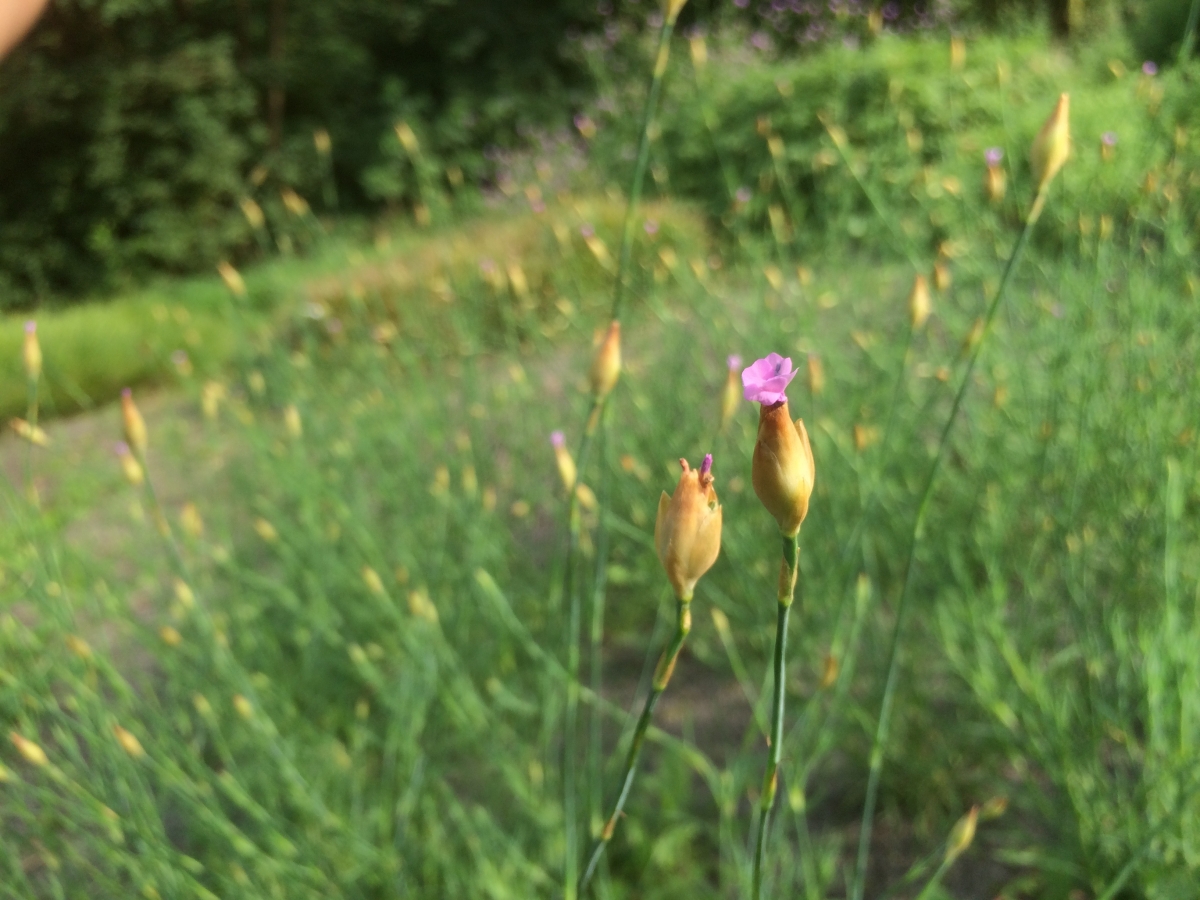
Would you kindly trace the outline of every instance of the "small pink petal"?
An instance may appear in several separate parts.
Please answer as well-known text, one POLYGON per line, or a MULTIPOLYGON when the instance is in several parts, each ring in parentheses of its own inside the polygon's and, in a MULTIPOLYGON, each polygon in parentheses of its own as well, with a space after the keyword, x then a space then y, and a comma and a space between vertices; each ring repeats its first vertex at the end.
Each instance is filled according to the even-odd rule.
POLYGON ((790 358, 784 358, 775 353, 770 353, 766 358, 760 359, 744 370, 741 375, 745 398, 750 401, 770 405, 786 401, 786 388, 796 374, 790 358))

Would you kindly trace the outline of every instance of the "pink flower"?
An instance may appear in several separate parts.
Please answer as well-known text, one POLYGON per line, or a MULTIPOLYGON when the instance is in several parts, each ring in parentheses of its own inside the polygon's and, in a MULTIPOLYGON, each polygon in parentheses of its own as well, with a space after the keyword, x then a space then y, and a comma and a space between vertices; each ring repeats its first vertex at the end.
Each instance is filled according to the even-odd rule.
POLYGON ((553 447, 560 448, 565 446, 565 438, 564 433, 560 430, 554 430, 550 436, 550 441, 553 447))
POLYGON ((744 370, 741 375, 745 398, 750 401, 770 405, 786 402, 786 388, 796 374, 790 358, 784 358, 775 353, 770 353, 766 358, 758 360, 744 370))
POLYGON ((741 366, 742 360, 741 356, 736 354, 732 354, 727 357, 727 367, 731 370, 736 370, 741 366))

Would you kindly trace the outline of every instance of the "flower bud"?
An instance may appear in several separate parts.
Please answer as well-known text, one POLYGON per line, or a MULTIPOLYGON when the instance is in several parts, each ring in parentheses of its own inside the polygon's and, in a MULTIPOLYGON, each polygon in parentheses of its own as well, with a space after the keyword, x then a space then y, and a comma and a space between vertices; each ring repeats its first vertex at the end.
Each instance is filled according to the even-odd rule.
POLYGON ((129 483, 135 487, 139 487, 144 481, 144 472, 140 464, 134 456, 125 442, 119 442, 116 446, 115 451, 120 461, 124 475, 129 483))
POLYGON ((914 279, 913 285, 908 299, 911 325, 914 330, 918 330, 922 328, 932 313, 932 304, 927 282, 925 275, 917 274, 914 279))
POLYGON ((18 436, 36 446, 44 447, 49 445, 49 436, 40 426, 32 425, 22 418, 13 418, 10 422, 10 426, 18 436))
POLYGON ((598 398, 606 397, 618 381, 621 369, 620 326, 619 321, 614 320, 610 325, 594 356, 590 374, 591 389, 598 398))
POLYGON ((117 741, 125 752, 135 759, 145 755, 145 751, 137 737, 131 732, 119 725, 114 725, 112 730, 117 741))
POLYGON ((1046 187, 1065 163, 1068 157, 1070 146, 1069 123, 1069 94, 1062 93, 1054 110, 1035 139, 1031 149, 1030 158, 1031 167, 1040 192, 1046 187))
POLYGON ((685 459, 680 459, 682 473, 672 497, 662 492, 656 519, 654 541, 658 556, 679 599, 687 603, 691 600, 696 582, 713 564, 719 554, 722 522, 722 510, 715 492, 711 473, 712 457, 709 453, 698 470, 691 469, 685 459))
POLYGON ((331 138, 329 132, 325 128, 321 128, 314 131, 313 138, 315 149, 322 156, 329 156, 331 152, 332 146, 331 138))
POLYGON ((569 493, 573 490, 577 476, 576 466, 570 452, 566 447, 563 432, 557 430, 551 434, 551 442, 555 451, 556 462, 563 485, 569 493))
POLYGON ((741 366, 741 357, 736 355, 730 355, 727 360, 728 369, 726 382, 723 390, 722 397, 719 429, 723 431, 735 413, 742 398, 742 388, 738 373, 741 366))
POLYGON ((783 534, 792 536, 797 533, 807 513, 815 477, 814 461, 806 429, 801 418, 791 422, 786 398, 782 403, 761 405, 757 440, 754 448, 752 466, 752 482, 756 495, 777 521, 783 534))
POLYGON ((955 824, 948 839, 944 860, 946 865, 953 863, 959 856, 969 848, 975 836, 977 819, 979 815, 980 808, 976 805, 955 824))
POLYGON ((814 397, 819 395, 823 392, 825 384, 825 374, 822 359, 817 353, 809 353, 807 359, 807 369, 810 392, 814 397))
POLYGON ((944 292, 949 289, 952 284, 952 278, 947 261, 940 259, 935 262, 933 270, 933 280, 936 290, 940 292, 944 292))
POLYGON ((217 269, 220 276, 228 291, 235 297, 240 298, 246 296, 246 287, 243 279, 241 275, 235 267, 226 261, 220 261, 217 265, 217 269))
POLYGON ((49 760, 43 749, 37 744, 14 731, 10 731, 10 739, 22 757, 34 766, 43 767, 48 766, 49 760))
POLYGON ((125 388, 121 395, 123 424, 127 444, 134 454, 140 457, 144 455, 148 444, 146 427, 143 419, 133 400, 131 389, 125 388))
POLYGON ((28 380, 35 381, 40 377, 42 370, 43 358, 36 331, 36 322, 31 320, 25 323, 25 331, 23 349, 23 362, 28 380))

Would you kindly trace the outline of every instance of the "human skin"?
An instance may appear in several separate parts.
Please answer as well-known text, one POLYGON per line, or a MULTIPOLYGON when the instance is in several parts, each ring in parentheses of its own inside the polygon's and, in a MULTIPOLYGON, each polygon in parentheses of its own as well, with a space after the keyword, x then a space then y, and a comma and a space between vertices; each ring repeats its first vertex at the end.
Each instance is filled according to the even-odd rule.
POLYGON ((34 24, 47 4, 47 0, 0 0, 0 59, 4 58, 13 47, 21 40, 34 24))

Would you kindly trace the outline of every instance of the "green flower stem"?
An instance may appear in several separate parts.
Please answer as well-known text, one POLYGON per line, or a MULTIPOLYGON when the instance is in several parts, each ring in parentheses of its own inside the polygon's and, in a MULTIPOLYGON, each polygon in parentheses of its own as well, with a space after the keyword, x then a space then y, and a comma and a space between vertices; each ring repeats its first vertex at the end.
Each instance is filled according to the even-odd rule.
POLYGON ((34 450, 33 433, 37 426, 38 420, 38 398, 39 378, 30 376, 27 380, 27 422, 30 429, 29 438, 25 452, 25 478, 27 495, 30 503, 36 507, 39 505, 37 493, 33 478, 33 456, 34 450))
MULTIPOLYGON (((563 773, 563 797, 565 854, 563 881, 564 900, 574 900, 577 880, 578 851, 577 776, 576 772, 578 731, 579 678, 582 632, 582 587, 579 577, 577 562, 582 524, 577 491, 572 488, 568 502, 568 543, 563 582, 568 603, 566 643, 566 700, 564 716, 563 773)), ((577 483, 585 471, 606 404, 606 396, 595 395, 587 419, 577 458, 577 483)))
POLYGON ((1030 214, 1004 270, 999 287, 986 313, 983 330, 968 359, 948 416, 941 432, 936 453, 927 475, 918 506, 910 538, 901 591, 897 604, 896 617, 889 644, 887 671, 879 717, 869 759, 869 774, 857 852, 855 876, 851 896, 852 900, 862 900, 880 778, 889 731, 891 714, 898 682, 900 641, 908 610, 908 602, 913 578, 916 549, 924 530, 925 520, 936 479, 949 442, 949 437, 970 383, 974 369, 1015 270, 1024 252, 1033 229, 1043 209, 1049 186, 1046 182, 1040 187, 1030 214))
POLYGON ((786 687, 786 644, 790 610, 793 604, 798 572, 798 534, 782 537, 783 556, 777 602, 777 626, 774 645, 774 684, 768 765, 765 773, 760 804, 759 823, 754 859, 752 897, 757 900, 762 897, 762 869, 770 817, 777 790, 779 768, 782 756, 784 714, 786 687))
MULTIPOLYGON (((607 416, 601 424, 597 450, 600 464, 599 487, 599 505, 602 512, 596 528, 596 551, 591 596, 591 617, 589 639, 590 688, 595 696, 602 693, 603 672, 602 642, 604 625, 609 549, 609 533, 603 511, 607 510, 609 498, 609 471, 606 458, 608 423, 607 416)), ((592 704, 589 717, 589 739, 587 768, 589 833, 593 836, 599 832, 603 795, 602 775, 603 767, 602 728, 602 712, 598 706, 592 704)))
POLYGON ((1178 62, 1181 66, 1186 62, 1193 49, 1197 28, 1200 23, 1200 0, 1193 0, 1180 49, 1178 62))
POLYGON ((660 659, 655 672, 651 690, 647 697, 627 754, 621 789, 610 816, 607 820, 596 843, 578 887, 578 894, 582 896, 593 876, 607 846, 612 837, 631 790, 640 755, 656 704, 670 681, 679 653, 691 627, 690 598, 677 598, 677 630, 660 659))
POLYGON ((614 321, 620 319, 625 292, 627 275, 630 263, 635 229, 636 213, 642 191, 645 173, 648 166, 651 140, 651 125, 656 113, 669 57, 670 43, 678 10, 672 15, 665 16, 659 36, 654 70, 642 117, 639 145, 623 228, 611 317, 614 321))

